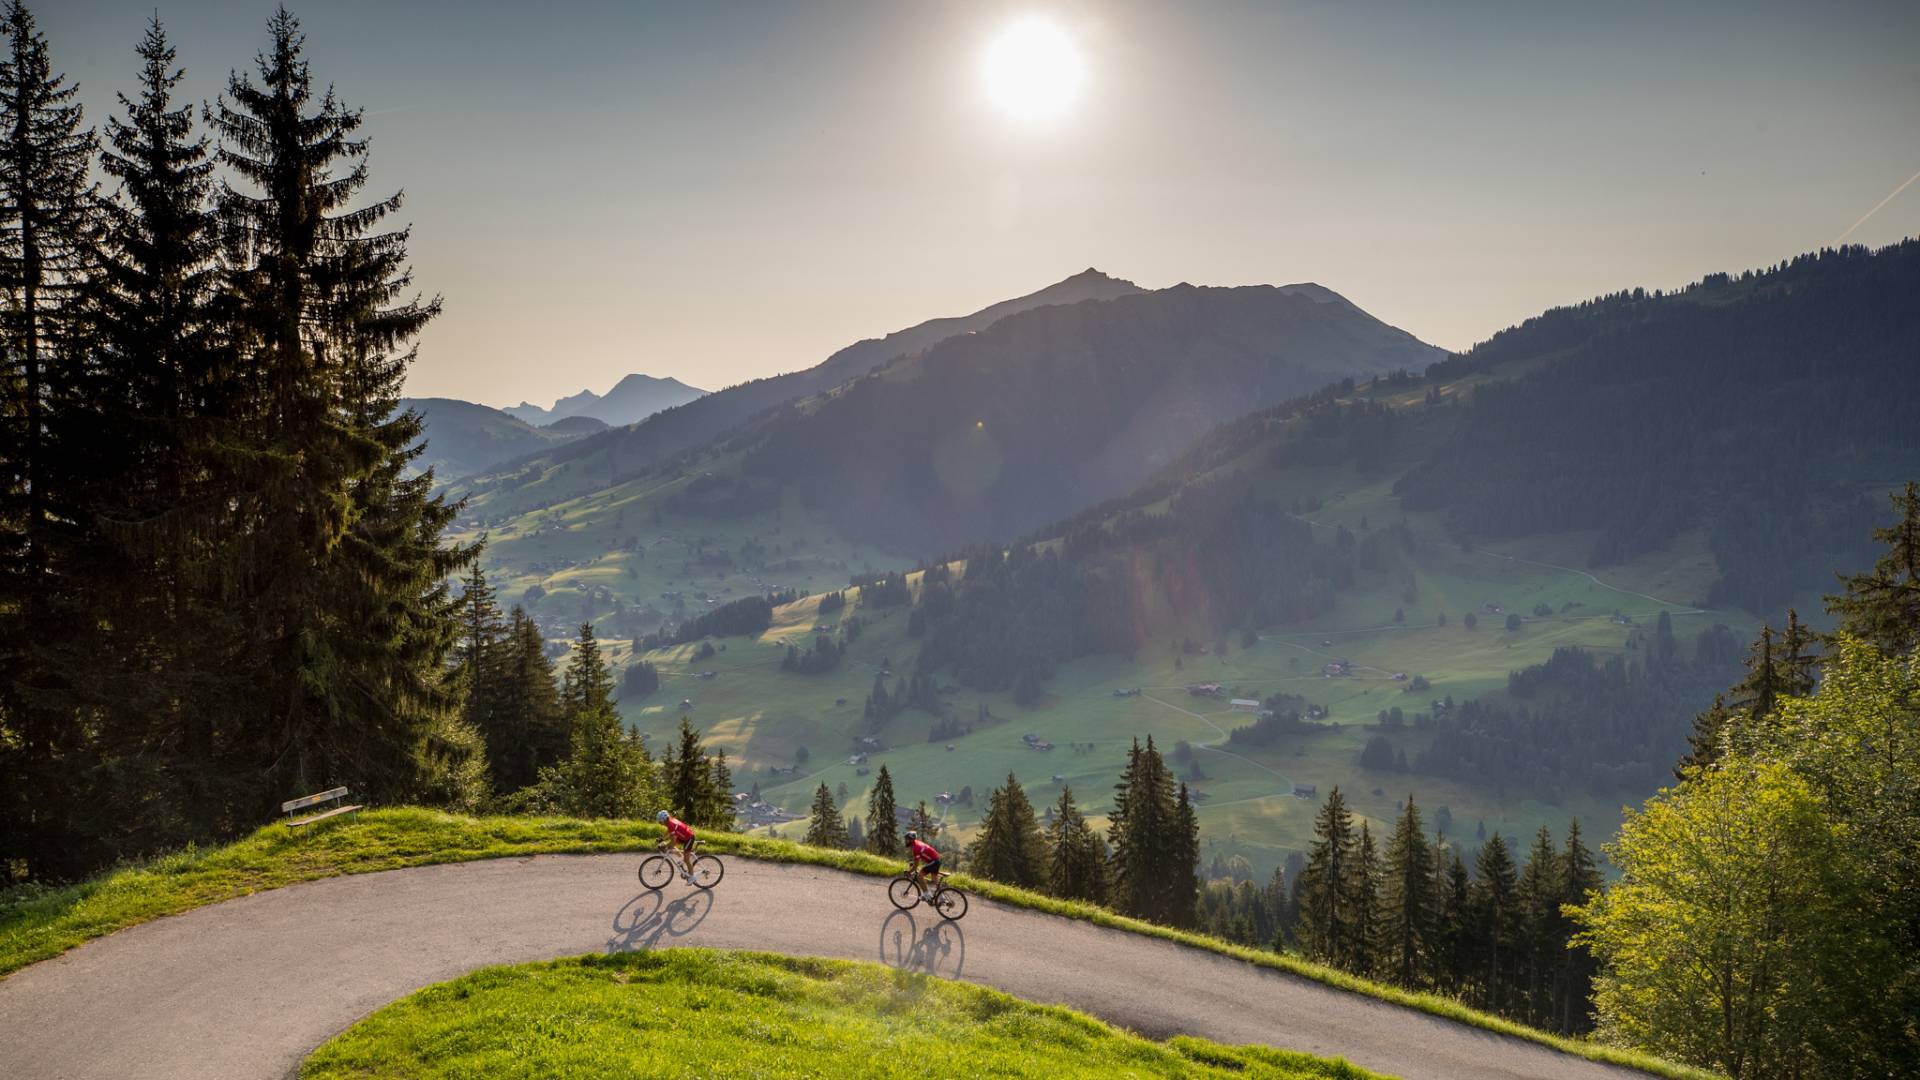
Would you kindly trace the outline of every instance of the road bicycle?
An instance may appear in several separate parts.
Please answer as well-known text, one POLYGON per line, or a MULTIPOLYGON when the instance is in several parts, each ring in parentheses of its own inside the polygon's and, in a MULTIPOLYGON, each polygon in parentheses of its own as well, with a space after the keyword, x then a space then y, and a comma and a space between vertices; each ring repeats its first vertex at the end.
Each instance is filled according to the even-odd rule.
MULTIPOLYGON (((663 850, 644 859, 638 869, 639 882, 648 890, 658 890, 664 887, 676 876, 682 874, 683 866, 677 855, 663 850)), ((724 874, 724 864, 719 857, 709 854, 697 854, 692 863, 691 883, 696 889, 709 890, 719 883, 724 874)), ((694 845, 697 851, 702 842, 696 839, 694 845)))
MULTIPOLYGON (((947 921, 956 921, 965 916, 968 909, 968 897, 963 891, 946 884, 947 872, 937 873, 933 894, 928 902, 947 921)), ((900 910, 909 910, 923 901, 922 877, 916 872, 910 871, 893 878, 888 887, 889 900, 900 910)))

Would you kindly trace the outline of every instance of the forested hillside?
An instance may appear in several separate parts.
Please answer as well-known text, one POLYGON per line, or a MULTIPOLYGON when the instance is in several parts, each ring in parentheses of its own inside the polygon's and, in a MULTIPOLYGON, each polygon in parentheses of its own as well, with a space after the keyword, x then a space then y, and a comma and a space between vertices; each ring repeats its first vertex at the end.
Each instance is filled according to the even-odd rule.
POLYGON ((812 368, 739 384, 658 413, 641 422, 565 448, 506 464, 494 476, 478 478, 462 489, 474 496, 475 510, 492 519, 534 505, 544 506, 622 482, 682 451, 722 435, 764 411, 787 402, 826 391, 901 356, 917 352, 950 337, 984 329, 1005 316, 1037 307, 1108 299, 1140 291, 1137 286, 1091 269, 1031 294, 995 304, 967 316, 937 319, 875 339, 868 339, 843 348, 812 368))
POLYGON ((565 427, 538 427, 496 409, 461 400, 446 398, 401 398, 399 407, 416 411, 421 416, 423 452, 413 463, 420 470, 432 469, 442 482, 466 476, 510 458, 522 456, 588 435, 605 427, 602 422, 578 417, 565 427))
POLYGON ((1802 257, 1769 271, 1711 278, 1684 293, 1662 297, 1635 292, 1548 314, 1497 337, 1443 368, 1464 373, 1534 357, 1555 358, 1528 376, 1478 388, 1449 438, 1395 486, 1406 509, 1441 509, 1457 535, 1478 540, 1575 529, 1596 530, 1590 562, 1605 567, 1656 549, 1689 528, 1704 527, 1722 573, 1706 600, 1765 612, 1781 607, 1796 591, 1825 586, 1832 566, 1859 563, 1876 503, 1870 494, 1920 472, 1920 440, 1914 437, 1915 403, 1920 401, 1920 303, 1920 244, 1912 241, 1871 254, 1857 247, 1802 257))
POLYGON ((1423 365, 1441 354, 1324 290, 1260 287, 1213 289, 1180 286, 1099 304, 1049 307, 1013 316, 980 333, 957 338, 824 397, 790 407, 753 432, 744 473, 798 489, 801 498, 867 539, 914 551, 1019 535, 1071 509, 1125 490, 1209 428, 1252 407, 1277 403, 1337 381, 1423 365))

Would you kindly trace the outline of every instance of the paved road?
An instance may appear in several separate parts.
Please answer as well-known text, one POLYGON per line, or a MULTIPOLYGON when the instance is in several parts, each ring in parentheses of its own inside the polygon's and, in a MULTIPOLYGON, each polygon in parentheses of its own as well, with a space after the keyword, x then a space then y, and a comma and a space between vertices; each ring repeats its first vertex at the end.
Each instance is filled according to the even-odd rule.
POLYGON ((417 988, 484 966, 600 951, 686 946, 733 947, 884 962, 997 987, 1028 1000, 1066 1004, 1159 1039, 1179 1032, 1339 1056, 1401 1077, 1589 1078, 1639 1076, 1191 948, 977 900, 963 923, 944 924, 924 910, 894 912, 878 880, 824 869, 732 859, 717 891, 700 895, 677 881, 658 895, 639 891, 634 855, 536 857, 434 866, 325 880, 262 893, 141 925, 89 943, 0 981, 0 1075, 13 1080, 48 1078, 279 1078, 291 1074, 314 1047, 375 1009, 417 988))

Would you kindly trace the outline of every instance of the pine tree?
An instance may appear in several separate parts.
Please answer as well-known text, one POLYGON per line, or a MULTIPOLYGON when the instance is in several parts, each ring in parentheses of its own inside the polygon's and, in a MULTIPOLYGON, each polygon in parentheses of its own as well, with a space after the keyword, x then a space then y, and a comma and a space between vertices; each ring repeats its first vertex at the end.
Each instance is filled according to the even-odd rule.
POLYGON ((0 67, 0 290, 6 297, 0 312, 0 711, 9 730, 0 760, 10 777, 0 812, 0 875, 22 861, 31 876, 59 876, 84 871, 86 854, 71 839, 69 800, 83 803, 78 774, 93 763, 95 751, 75 715, 94 645, 88 632, 106 613, 87 610, 85 570, 63 565, 56 551, 68 540, 66 523, 84 524, 68 452, 86 448, 63 445, 54 408, 76 394, 80 363, 73 325, 80 312, 77 291, 91 263, 94 196, 87 177, 95 140, 75 99, 78 90, 53 70, 47 42, 24 5, 14 0, 2 15, 9 54, 0 67))
POLYGON ((1045 840, 1028 797, 1011 772, 1005 785, 992 792, 980 832, 967 852, 968 865, 973 872, 996 881, 1028 888, 1044 889, 1050 859, 1045 840))
POLYGON ((1047 845, 1051 855, 1048 879, 1051 893, 1062 898, 1105 904, 1108 890, 1106 846, 1075 805, 1070 786, 1064 786, 1059 800, 1052 808, 1047 833, 1047 845))
POLYGON ((1354 854, 1348 865, 1348 877, 1343 884, 1344 906, 1354 914, 1351 931, 1346 940, 1347 948, 1341 966, 1358 974, 1371 975, 1379 969, 1382 952, 1382 938, 1379 908, 1383 870, 1381 859, 1368 822, 1362 819, 1354 854))
POLYGON ((564 762, 541 769, 538 782, 521 793, 513 807, 541 812, 562 812, 577 816, 601 818, 633 818, 649 815, 660 800, 653 762, 642 739, 628 736, 611 702, 610 686, 590 625, 582 625, 580 638, 567 667, 561 701, 571 733, 569 754, 564 762))
POLYGON ((1696 716, 1688 754, 1683 758, 1675 775, 1684 779, 1688 769, 1711 764, 1720 758, 1729 733, 1756 733, 1772 720, 1786 698, 1805 696, 1814 689, 1818 659, 1815 634, 1799 620, 1795 610, 1789 609, 1786 626, 1777 639, 1771 625, 1763 625, 1746 661, 1748 673, 1730 692, 1730 700, 1717 696, 1713 707, 1696 716))
POLYGON ((438 711, 451 707, 439 677, 458 630, 447 578, 472 556, 439 541, 454 512, 432 493, 432 474, 406 475, 422 435, 419 416, 396 408, 413 338, 439 311, 439 302, 408 298, 407 231, 383 223, 401 205, 398 195, 351 208, 369 178, 366 141, 355 137, 363 118, 328 91, 316 99, 297 21, 282 8, 269 22, 270 47, 256 59, 257 82, 236 72, 210 114, 220 142, 219 159, 246 189, 223 185, 219 202, 233 304, 230 326, 252 376, 249 545, 237 573, 250 584, 243 610, 252 616, 252 667, 263 704, 249 739, 268 791, 305 790, 348 776, 369 798, 392 798, 409 784, 413 750, 438 711))
POLYGON ((524 610, 516 605, 510 614, 508 627, 492 658, 482 669, 471 716, 485 739, 495 789, 508 794, 534 783, 542 768, 562 761, 570 752, 572 727, 569 713, 563 709, 539 630, 524 610))
POLYGON ((232 464, 244 394, 217 312, 217 251, 209 145, 194 133, 194 107, 174 104, 173 95, 184 74, 156 17, 135 51, 142 61, 137 99, 117 96, 125 117, 109 116, 101 169, 119 185, 112 199, 102 201, 98 269, 85 293, 85 331, 96 354, 63 414, 92 485, 82 513, 101 557, 88 572, 102 607, 114 613, 95 668, 97 694, 143 716, 142 755, 151 758, 154 740, 172 747, 167 771, 183 785, 186 813, 196 835, 212 838, 225 816, 222 800, 221 733, 237 724, 223 704, 246 700, 253 687, 228 659, 241 652, 240 616, 224 594, 222 571, 241 542, 231 516, 237 495, 232 464))
POLYGON ((811 818, 803 842, 811 846, 839 849, 848 847, 847 831, 834 802, 832 793, 823 782, 817 788, 811 808, 811 818))
POLYGON ((1517 896, 1516 871, 1504 839, 1496 830, 1483 847, 1477 860, 1471 919, 1477 1000, 1482 1006, 1497 1012, 1505 1012, 1510 1006, 1516 981, 1517 896))
POLYGON ((1551 1021, 1553 985, 1565 946, 1565 938, 1555 938, 1559 927, 1559 907, 1565 886, 1561 879, 1563 868, 1550 831, 1542 825, 1518 879, 1516 895, 1516 959, 1520 997, 1516 1003, 1529 1023, 1539 1025, 1551 1021))
POLYGON ((1356 914, 1348 907, 1345 887, 1356 846, 1351 817, 1338 786, 1333 787, 1315 819, 1314 838, 1298 887, 1302 938, 1309 955, 1326 962, 1336 962, 1347 954, 1356 914))
POLYGON ((501 613, 497 603, 495 591, 487 581, 484 572, 476 560, 470 571, 460 598, 462 639, 455 651, 455 660, 469 691, 481 683, 481 668, 486 664, 489 651, 497 644, 502 632, 501 613))
POLYGON ((1436 914, 1434 857, 1424 834, 1420 813, 1409 795, 1387 847, 1379 916, 1385 974, 1402 985, 1411 987, 1425 985, 1432 960, 1436 914))
POLYGON ((1150 735, 1144 748, 1136 741, 1130 751, 1128 764, 1116 789, 1114 808, 1109 817, 1109 834, 1112 850, 1112 897, 1117 908, 1127 914, 1155 921, 1167 921, 1171 916, 1169 897, 1178 884, 1171 879, 1185 842, 1180 838, 1172 779, 1150 735))
POLYGON ((1167 838, 1170 849, 1163 874, 1167 895, 1162 907, 1164 921, 1176 927, 1191 928, 1196 924, 1199 886, 1198 867, 1200 853, 1199 826, 1188 786, 1183 782, 1178 785, 1172 834, 1167 838))
MULTIPOLYGON (((1565 947, 1559 956, 1560 972, 1556 986, 1555 1003, 1556 1027, 1563 1033, 1580 1034, 1591 1030, 1593 983, 1598 967, 1589 945, 1581 940, 1565 947)), ((1570 820, 1559 876, 1561 893, 1553 939, 1564 944, 1570 942, 1578 928, 1565 913, 1566 906, 1586 905, 1602 886, 1602 879, 1592 852, 1584 846, 1578 820, 1570 820)))
POLYGON ((899 837, 895 791, 887 765, 881 764, 868 803, 866 850, 884 857, 898 857, 901 853, 901 841, 899 837))
POLYGON ((1839 630, 1870 642, 1889 655, 1909 655, 1920 649, 1920 482, 1909 480, 1902 492, 1890 496, 1898 519, 1892 526, 1874 530, 1873 539, 1888 546, 1869 573, 1841 576, 1843 593, 1826 598, 1828 611, 1837 617, 1839 630))
POLYGON ((724 750, 708 756, 689 718, 682 716, 676 746, 670 746, 660 764, 665 794, 673 810, 689 824, 712 830, 732 830, 734 820, 730 774, 725 765, 724 750))
POLYGON ((909 829, 915 832, 921 841, 931 844, 940 833, 942 829, 940 822, 932 815, 925 801, 921 800, 911 814, 908 823, 909 829))
POLYGON ((1442 990, 1459 996, 1472 983, 1473 947, 1471 878, 1462 856, 1440 840, 1437 854, 1436 893, 1438 909, 1435 934, 1435 983, 1442 990))

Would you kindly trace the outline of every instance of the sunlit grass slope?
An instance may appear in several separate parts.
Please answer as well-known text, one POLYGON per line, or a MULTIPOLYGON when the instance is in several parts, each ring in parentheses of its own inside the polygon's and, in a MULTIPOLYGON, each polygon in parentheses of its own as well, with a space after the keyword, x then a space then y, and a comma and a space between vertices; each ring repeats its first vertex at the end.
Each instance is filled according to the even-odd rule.
POLYGON ((821 1077, 982 1076, 1046 1078, 1169 1077, 1364 1078, 1378 1075, 1339 1061, 1263 1048, 1230 1047, 1195 1039, 1153 1043, 1064 1008, 1029 1004, 989 989, 895 971, 875 964, 699 950, 670 950, 491 968, 415 993, 376 1012, 316 1050, 300 1072, 304 1078, 573 1077, 821 1077))

